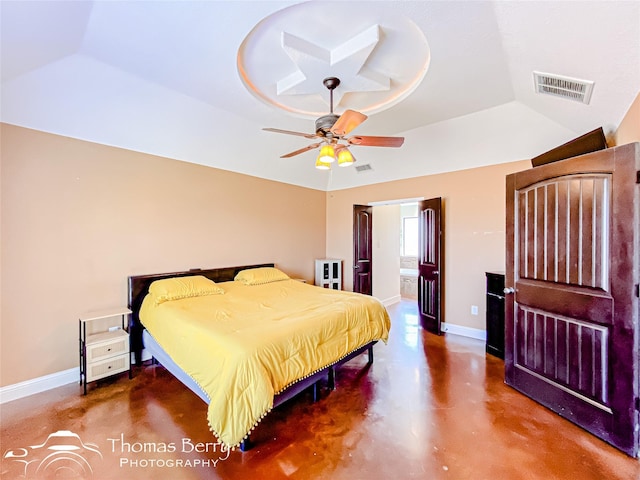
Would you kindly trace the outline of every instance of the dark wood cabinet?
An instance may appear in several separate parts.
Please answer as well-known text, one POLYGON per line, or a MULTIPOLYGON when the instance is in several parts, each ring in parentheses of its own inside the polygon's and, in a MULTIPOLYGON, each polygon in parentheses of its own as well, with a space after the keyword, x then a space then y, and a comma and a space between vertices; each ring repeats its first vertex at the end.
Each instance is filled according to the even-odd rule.
POLYGON ((486 352, 498 357, 504 359, 505 326, 504 322, 505 296, 504 298, 505 278, 505 274, 498 272, 486 272, 486 329, 487 333, 486 348, 486 352))

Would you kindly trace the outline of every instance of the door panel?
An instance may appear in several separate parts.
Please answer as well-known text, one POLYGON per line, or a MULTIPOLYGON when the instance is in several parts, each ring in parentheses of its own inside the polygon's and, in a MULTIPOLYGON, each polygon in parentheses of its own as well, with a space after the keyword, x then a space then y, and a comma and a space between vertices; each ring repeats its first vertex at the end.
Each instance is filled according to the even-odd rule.
POLYGON ((640 266, 639 245, 640 187, 635 183, 636 172, 640 167, 640 149, 634 144, 598 152, 517 173, 507 176, 507 276, 506 315, 505 382, 634 457, 638 451, 638 414, 636 403, 638 392, 638 325, 639 309, 637 293, 640 266))
POLYGON ((608 346, 608 331, 607 327, 556 315, 551 315, 546 312, 519 306, 515 320, 515 360, 516 366, 557 384, 558 388, 564 387, 578 396, 582 396, 598 403, 604 409, 608 409, 606 394, 608 387, 607 366, 605 360, 609 357, 608 346))
POLYGON ((441 304, 443 270, 442 225, 442 202, 440 197, 419 202, 419 235, 418 282, 418 301, 419 313, 422 326, 429 331, 436 334, 441 334, 442 311, 441 304))
POLYGON ((608 265, 609 251, 607 222, 610 216, 610 196, 611 174, 606 174, 571 176, 540 183, 518 192, 518 209, 522 216, 518 234, 521 255, 519 269, 520 277, 579 286, 588 286, 605 290, 608 285, 608 265))
POLYGON ((353 228, 354 257, 353 274, 353 291, 355 292, 372 295, 372 217, 373 207, 369 206, 354 205, 353 228))

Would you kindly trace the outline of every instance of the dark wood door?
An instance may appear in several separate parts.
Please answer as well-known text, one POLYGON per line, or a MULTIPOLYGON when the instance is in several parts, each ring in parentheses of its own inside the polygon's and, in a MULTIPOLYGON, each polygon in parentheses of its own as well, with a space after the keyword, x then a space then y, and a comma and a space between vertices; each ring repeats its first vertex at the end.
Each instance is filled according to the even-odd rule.
POLYGON ((418 268, 418 302, 419 314, 422 326, 431 333, 441 334, 442 311, 441 304, 444 259, 443 240, 442 201, 439 197, 419 202, 419 245, 418 268))
POLYGON ((506 324, 505 363, 506 383, 634 457, 638 452, 638 317, 640 188, 636 181, 640 164, 640 144, 631 144, 550 164, 507 176, 507 260, 505 320, 506 324))
POLYGON ((372 215, 373 207, 369 206, 354 205, 353 216, 353 242, 354 246, 353 283, 353 291, 355 292, 372 295, 372 215))

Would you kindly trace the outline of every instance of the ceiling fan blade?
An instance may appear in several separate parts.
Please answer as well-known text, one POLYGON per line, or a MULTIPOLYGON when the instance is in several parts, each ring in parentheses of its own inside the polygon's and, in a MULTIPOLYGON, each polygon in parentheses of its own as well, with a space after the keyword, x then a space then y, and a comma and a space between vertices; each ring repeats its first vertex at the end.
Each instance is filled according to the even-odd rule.
POLYGON ((300 149, 281 156, 280 158, 289 158, 291 157, 305 152, 319 147, 322 143, 314 143, 316 144, 311 144, 305 147, 300 149))
POLYGON ((396 137, 374 136, 353 136, 347 139, 348 143, 352 145, 370 146, 385 147, 399 147, 403 145, 404 141, 404 137, 396 137))
POLYGON ((352 110, 346 110, 338 119, 330 130, 334 134, 339 136, 343 136, 349 133, 368 118, 367 116, 359 112, 352 110))
POLYGON ((301 136, 310 139, 316 138, 317 136, 315 133, 313 134, 298 132, 280 129, 274 128, 264 128, 261 130, 272 132, 292 135, 301 136))

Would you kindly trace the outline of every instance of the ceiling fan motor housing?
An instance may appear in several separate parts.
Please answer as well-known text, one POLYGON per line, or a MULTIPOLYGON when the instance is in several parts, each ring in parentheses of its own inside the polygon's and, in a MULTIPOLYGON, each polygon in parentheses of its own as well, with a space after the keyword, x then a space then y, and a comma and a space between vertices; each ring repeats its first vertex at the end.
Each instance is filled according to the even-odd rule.
POLYGON ((326 137, 328 132, 330 134, 330 130, 334 125, 340 116, 335 114, 330 114, 319 117, 315 122, 316 133, 326 137))
MULTIPOLYGON (((344 137, 366 119, 367 115, 351 110, 345 110, 342 115, 338 115, 333 112, 333 90, 339 86, 340 80, 335 77, 326 77, 323 83, 330 93, 330 113, 317 118, 315 122, 315 134, 307 134, 299 132, 269 128, 263 130, 305 137, 309 139, 320 138, 321 141, 281 156, 281 158, 287 158, 316 148, 325 144, 332 146, 336 149, 342 150, 340 154, 349 153, 347 148, 351 145, 358 145, 384 147, 400 147, 404 141, 404 137, 359 136, 344 137), (344 140, 345 144, 339 142, 344 140)), ((350 154, 350 162, 342 161, 340 165, 347 165, 353 163, 353 159, 350 154)))

